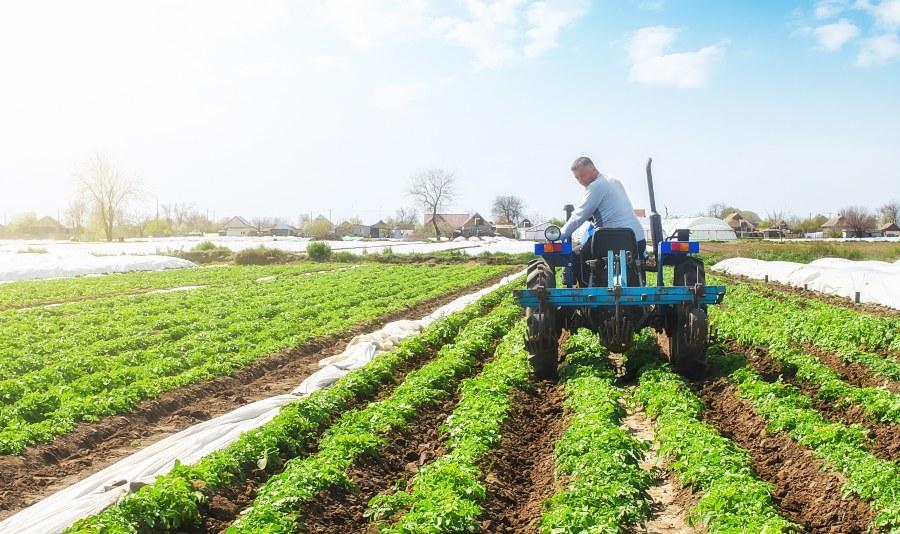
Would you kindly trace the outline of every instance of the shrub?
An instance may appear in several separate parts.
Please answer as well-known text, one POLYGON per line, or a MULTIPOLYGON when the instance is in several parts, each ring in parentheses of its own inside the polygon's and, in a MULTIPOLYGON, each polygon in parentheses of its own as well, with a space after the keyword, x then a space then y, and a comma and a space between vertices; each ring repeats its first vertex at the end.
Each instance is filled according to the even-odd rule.
POLYGON ((30 246, 24 249, 21 249, 17 252, 20 254, 32 253, 33 254, 46 254, 48 251, 44 248, 39 248, 30 246))
POLYGON ((193 246, 193 251, 199 251, 197 252, 206 251, 210 251, 222 249, 225 249, 225 247, 219 247, 212 242, 208 240, 204 240, 198 244, 194 247, 193 246))
POLYGON ((327 243, 321 242, 311 242, 307 248, 307 254, 310 259, 314 261, 326 261, 332 257, 332 249, 327 243))
POLYGON ((261 265, 277 263, 284 263, 290 261, 295 258, 290 253, 277 249, 270 249, 260 245, 260 246, 243 250, 234 255, 234 263, 238 265, 261 265))

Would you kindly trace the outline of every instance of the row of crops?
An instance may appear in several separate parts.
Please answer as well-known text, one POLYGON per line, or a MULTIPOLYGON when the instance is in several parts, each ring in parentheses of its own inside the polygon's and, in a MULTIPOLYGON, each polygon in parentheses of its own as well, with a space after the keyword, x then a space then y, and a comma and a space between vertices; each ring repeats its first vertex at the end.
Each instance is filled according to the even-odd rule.
MULTIPOLYGON (((291 270, 284 267, 265 272, 255 268, 208 269, 204 276, 221 276, 204 287, 188 292, 119 296, 72 302, 59 307, 0 311, 0 403, 0 454, 18 453, 31 444, 45 442, 73 430, 78 423, 130 411, 141 402, 176 388, 233 372, 262 357, 329 335, 339 334, 347 328, 472 285, 509 270, 498 266, 395 266, 365 265, 347 270, 326 270, 310 276, 296 276, 308 269, 291 270), (264 272, 270 278, 263 282, 256 281, 264 272)), ((58 288, 56 283, 31 285, 58 288)))
MULTIPOLYGON (((489 531, 555 534, 640 531, 675 504, 654 490, 667 483, 679 490, 680 530, 717 533, 900 532, 900 396, 894 369, 900 359, 898 321, 728 279, 726 303, 710 311, 720 342, 710 350, 710 373, 690 383, 664 365, 655 338, 645 332, 625 355, 609 355, 595 335, 583 330, 567 336, 559 383, 536 385, 530 378, 521 312, 506 287, 437 322, 325 389, 285 406, 273 420, 193 464, 178 466, 104 511, 71 525, 69 533, 196 532, 355 532, 420 533, 489 531), (521 444, 509 434, 527 427, 531 436, 552 433, 551 417, 563 422, 545 450, 528 450, 549 460, 515 464, 521 444), (637 412, 646 415, 650 437, 635 434, 626 419, 637 412), (548 471, 545 476, 497 474, 498 467, 548 471), (523 403, 547 404, 548 410, 523 409, 523 403), (656 469, 646 465, 652 454, 663 460, 656 469), (867 376, 846 375, 844 363, 867 376)), ((280 276, 261 285, 253 275, 233 283, 230 304, 252 301, 229 324, 249 321, 268 306, 278 308, 289 295, 306 294, 305 301, 328 284, 335 306, 320 299, 289 319, 310 330, 331 313, 339 313, 335 328, 345 328, 402 305, 393 299, 424 300, 500 273, 491 267, 378 267, 375 273, 365 267, 304 277, 280 276), (351 315, 371 305, 370 314, 351 315), (412 285, 419 292, 401 294, 412 285)), ((146 299, 202 299, 182 309, 173 305, 164 318, 178 328, 181 313, 203 305, 207 315, 226 312, 229 307, 193 293, 112 298, 125 307, 146 299)), ((294 346, 327 331, 299 332, 286 321, 281 347, 294 346)), ((59 308, 3 312, 12 316, 36 313, 53 317, 59 308)), ((219 334, 225 323, 209 322, 208 340, 219 334)), ((104 298, 63 307, 100 305, 104 298)), ((39 375, 49 362, 35 362, 34 374, 39 375)), ((121 340, 113 334, 93 347, 121 340)), ((79 332, 74 326, 55 343, 79 332)), ((60 311, 58 317, 82 317, 60 311)), ((97 373, 109 372, 99 361, 97 373)))

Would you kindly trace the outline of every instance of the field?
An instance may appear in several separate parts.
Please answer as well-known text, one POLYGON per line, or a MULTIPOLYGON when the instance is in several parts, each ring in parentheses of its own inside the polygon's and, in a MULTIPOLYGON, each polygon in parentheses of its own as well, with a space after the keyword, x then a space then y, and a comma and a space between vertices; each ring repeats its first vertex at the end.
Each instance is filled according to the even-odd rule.
MULTIPOLYGON (((655 532, 900 532, 900 318, 896 313, 858 308, 737 279, 709 276, 708 281, 729 286, 725 302, 710 312, 719 340, 710 350, 711 367, 704 378, 689 382, 668 370, 655 337, 645 332, 626 354, 609 354, 589 331, 569 332, 560 350, 566 361, 557 384, 532 381, 523 342, 523 314, 505 286, 442 318, 322 390, 285 405, 274 418, 210 454, 133 487, 130 496, 69 526, 69 533, 192 532, 423 533, 479 531, 504 533, 655 532)), ((266 267, 237 267, 0 285, 0 335, 9 340, 0 353, 1 490, 3 518, 164 436, 254 400, 286 392, 316 367, 316 360, 339 351, 349 338, 397 318, 419 318, 451 298, 519 270, 522 266, 337 264, 301 263, 266 267)))

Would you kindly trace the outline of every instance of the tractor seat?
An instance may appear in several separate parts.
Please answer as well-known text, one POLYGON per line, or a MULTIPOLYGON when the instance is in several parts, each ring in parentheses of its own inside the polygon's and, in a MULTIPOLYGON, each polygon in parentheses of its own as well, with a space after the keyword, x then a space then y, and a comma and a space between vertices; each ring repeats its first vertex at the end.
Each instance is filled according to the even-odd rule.
MULTIPOLYGON (((581 287, 586 287, 590 272, 587 261, 592 260, 600 260, 600 264, 604 263, 610 250, 617 256, 620 249, 631 253, 632 262, 628 265, 628 286, 642 286, 639 264, 642 258, 633 230, 626 228, 598 228, 581 247, 580 256, 574 267, 575 273, 581 287)), ((600 268, 594 278, 594 286, 606 286, 606 268, 600 268)))

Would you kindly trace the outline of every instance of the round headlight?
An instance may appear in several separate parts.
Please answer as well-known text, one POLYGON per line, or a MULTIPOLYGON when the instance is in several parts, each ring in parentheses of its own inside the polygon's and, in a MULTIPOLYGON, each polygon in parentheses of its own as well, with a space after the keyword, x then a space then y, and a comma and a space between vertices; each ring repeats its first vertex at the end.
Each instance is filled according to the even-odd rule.
POLYGON ((561 231, 559 227, 555 225, 549 225, 545 230, 544 234, 546 239, 549 241, 555 241, 559 240, 561 235, 561 231))

